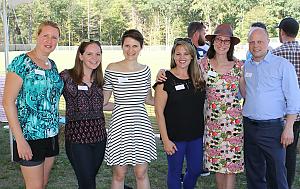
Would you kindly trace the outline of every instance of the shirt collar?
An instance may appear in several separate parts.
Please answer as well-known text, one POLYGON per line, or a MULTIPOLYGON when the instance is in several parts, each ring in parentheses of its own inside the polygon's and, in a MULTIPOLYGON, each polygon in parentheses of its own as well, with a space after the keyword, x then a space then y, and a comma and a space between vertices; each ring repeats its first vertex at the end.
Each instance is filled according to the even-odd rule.
POLYGON ((298 41, 287 41, 282 44, 284 45, 289 44, 293 44, 298 45, 298 41))
MULTIPOLYGON (((264 62, 268 63, 272 62, 272 56, 270 51, 269 49, 263 60, 260 61, 260 64, 264 62)), ((253 59, 252 57, 250 63, 254 65, 255 64, 253 60, 253 59)))
POLYGON ((266 55, 262 61, 263 61, 267 63, 271 63, 272 61, 272 55, 270 51, 269 49, 266 55))

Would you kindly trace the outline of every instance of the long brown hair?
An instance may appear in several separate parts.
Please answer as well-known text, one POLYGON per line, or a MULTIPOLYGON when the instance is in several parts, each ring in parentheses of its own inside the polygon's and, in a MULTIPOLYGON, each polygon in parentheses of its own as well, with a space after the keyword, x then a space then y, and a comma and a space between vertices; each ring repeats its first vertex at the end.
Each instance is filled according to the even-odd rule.
MULTIPOLYGON (((95 44, 99 46, 102 54, 102 50, 101 45, 99 41, 95 41, 91 40, 87 42, 82 42, 79 46, 77 52, 75 60, 75 64, 73 68, 69 70, 70 75, 74 82, 78 84, 82 84, 82 80, 84 75, 83 66, 83 64, 79 57, 81 53, 82 56, 88 45, 93 44, 95 44)), ((92 76, 91 76, 94 80, 94 81, 98 86, 102 87, 104 83, 102 67, 102 61, 99 66, 95 69, 92 72, 92 76)))
POLYGON ((181 45, 189 52, 192 57, 192 59, 189 65, 188 70, 188 74, 190 77, 192 81, 195 88, 196 89, 201 89, 205 88, 205 81, 202 73, 197 62, 197 57, 195 48, 188 42, 183 40, 178 40, 180 41, 176 41, 172 48, 171 53, 171 61, 170 66, 171 68, 175 68, 176 67, 175 58, 174 60, 175 55, 175 51, 176 47, 181 45))

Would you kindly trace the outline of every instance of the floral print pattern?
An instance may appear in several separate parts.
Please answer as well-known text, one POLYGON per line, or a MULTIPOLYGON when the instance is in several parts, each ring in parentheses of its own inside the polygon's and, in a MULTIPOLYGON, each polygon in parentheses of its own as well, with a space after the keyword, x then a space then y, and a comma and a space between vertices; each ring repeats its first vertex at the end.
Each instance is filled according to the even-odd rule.
POLYGON ((22 54, 16 57, 15 57, 11 64, 8 65, 7 71, 15 73, 21 78, 23 82, 16 100, 16 104, 18 113, 18 119, 24 136, 26 140, 33 140, 49 138, 57 135, 59 131, 59 114, 58 109, 59 101, 62 91, 64 85, 62 80, 59 76, 57 68, 53 60, 49 59, 51 63, 51 69, 44 70, 36 65, 27 54, 22 54))
POLYGON ((209 170, 209 171, 228 174, 231 173, 238 173, 243 172, 244 167, 243 152, 243 135, 242 118, 241 103, 238 97, 239 87, 239 80, 242 75, 242 68, 243 64, 241 61, 235 60, 235 64, 230 72, 224 74, 220 74, 213 70, 209 62, 209 59, 206 58, 201 61, 201 65, 204 70, 205 74, 207 89, 206 123, 205 156, 205 165, 209 170))

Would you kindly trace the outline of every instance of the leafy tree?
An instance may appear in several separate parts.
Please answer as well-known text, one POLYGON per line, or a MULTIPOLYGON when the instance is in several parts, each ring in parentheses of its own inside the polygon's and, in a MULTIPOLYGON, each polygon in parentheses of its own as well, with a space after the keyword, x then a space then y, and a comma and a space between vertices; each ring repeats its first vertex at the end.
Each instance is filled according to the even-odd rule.
POLYGON ((278 30, 274 28, 280 21, 284 17, 291 16, 300 21, 300 0, 201 0, 110 0, 112 1, 100 0, 34 0, 33 3, 20 5, 8 12, 10 37, 11 43, 31 43, 35 38, 35 31, 39 23, 44 20, 51 20, 57 22, 61 28, 61 39, 58 45, 78 45, 82 40, 87 38, 99 40, 104 44, 115 45, 119 44, 121 35, 126 29, 135 28, 141 31, 145 38, 145 43, 149 45, 172 45, 174 37, 182 37, 186 36, 186 29, 189 22, 194 21, 205 21, 210 34, 218 24, 225 23, 230 23, 234 28, 234 32, 245 42, 250 25, 256 21, 261 21, 266 24, 271 37, 276 37, 278 34, 278 30))

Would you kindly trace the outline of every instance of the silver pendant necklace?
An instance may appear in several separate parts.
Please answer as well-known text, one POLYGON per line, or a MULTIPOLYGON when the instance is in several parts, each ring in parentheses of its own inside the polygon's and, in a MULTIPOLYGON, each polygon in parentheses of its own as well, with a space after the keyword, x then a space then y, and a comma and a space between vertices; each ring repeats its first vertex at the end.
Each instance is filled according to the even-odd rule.
POLYGON ((32 51, 34 51, 35 57, 37 60, 44 63, 44 65, 49 66, 50 64, 49 65, 49 60, 47 57, 47 61, 42 60, 44 59, 39 58, 37 53, 35 49, 32 51))

